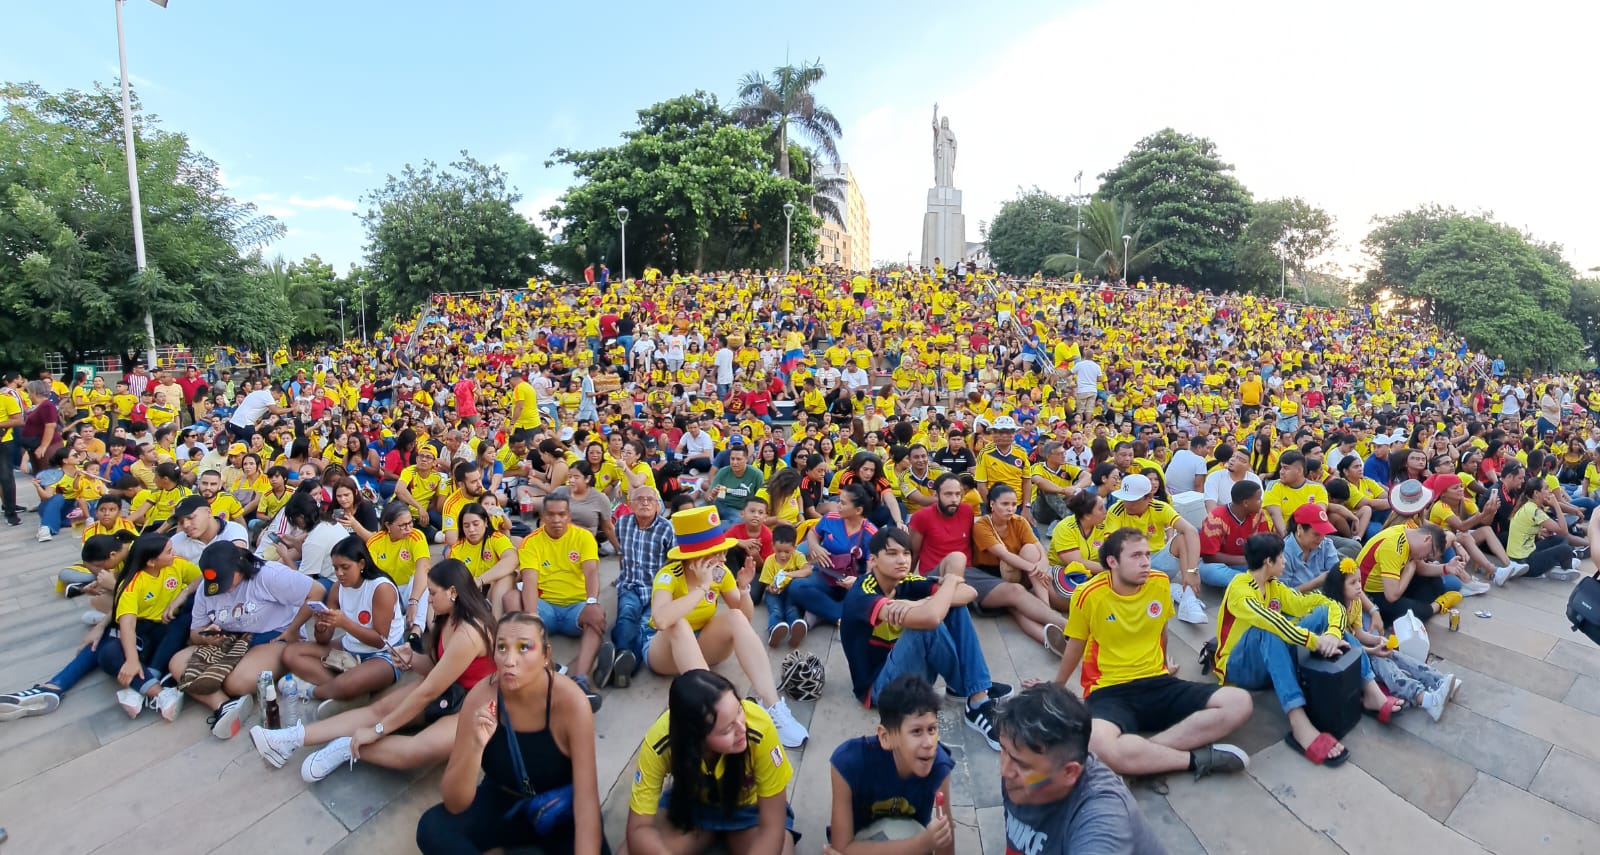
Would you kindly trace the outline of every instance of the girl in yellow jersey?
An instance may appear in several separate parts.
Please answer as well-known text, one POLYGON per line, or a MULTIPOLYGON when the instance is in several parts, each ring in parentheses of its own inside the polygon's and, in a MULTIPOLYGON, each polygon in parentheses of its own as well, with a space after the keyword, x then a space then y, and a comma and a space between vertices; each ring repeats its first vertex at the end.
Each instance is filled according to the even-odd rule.
POLYGON ((513 589, 519 566, 518 554, 509 536, 496 530, 494 514, 479 502, 469 502, 459 512, 457 528, 462 537, 449 549, 448 557, 461 561, 472 575, 488 594, 497 618, 504 613, 503 602, 505 594, 513 589))
POLYGON ((198 566, 175 555, 167 535, 151 533, 137 538, 124 560, 114 596, 114 634, 101 640, 98 652, 101 669, 123 686, 117 693, 118 703, 130 717, 135 717, 148 705, 158 709, 166 720, 173 721, 181 710, 183 694, 173 686, 163 687, 171 657, 188 644, 192 598, 201 576, 198 566))
POLYGON ((427 538, 415 528, 411 509, 402 502, 395 501, 386 505, 380 517, 380 531, 366 542, 366 548, 377 568, 389 576, 400 591, 408 625, 423 626, 427 614, 425 586, 413 586, 413 579, 419 574, 425 575, 431 563, 427 538))

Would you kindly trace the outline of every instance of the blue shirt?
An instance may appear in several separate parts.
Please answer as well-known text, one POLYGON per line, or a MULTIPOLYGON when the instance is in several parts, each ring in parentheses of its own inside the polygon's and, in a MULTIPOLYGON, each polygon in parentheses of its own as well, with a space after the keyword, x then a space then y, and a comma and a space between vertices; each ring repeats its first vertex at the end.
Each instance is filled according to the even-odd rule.
POLYGON ((858 700, 870 703, 869 693, 903 629, 878 621, 881 607, 891 600, 921 600, 935 592, 937 583, 914 573, 910 574, 895 587, 893 598, 884 596, 879 589, 877 577, 871 573, 862 573, 844 597, 839 628, 839 635, 851 674, 852 688, 858 700))
POLYGON ((877 530, 870 521, 863 520, 861 529, 853 537, 848 533, 842 517, 835 511, 820 518, 813 529, 819 539, 821 547, 831 556, 854 556, 854 569, 842 572, 836 565, 833 569, 823 569, 822 574, 828 582, 846 575, 863 575, 869 542, 877 530))
POLYGON ((895 765, 893 754, 883 748, 876 736, 863 736, 846 740, 834 750, 829 762, 851 789, 854 830, 858 832, 875 821, 891 817, 910 818, 925 826, 931 821, 935 796, 953 769, 953 758, 941 743, 938 747, 932 768, 926 777, 901 777, 895 765))
POLYGON ((1390 486, 1391 470, 1387 457, 1369 456, 1363 464, 1363 475, 1385 487, 1390 486))
POLYGON ((1295 589, 1322 574, 1338 567, 1342 559, 1331 540, 1325 537, 1318 547, 1308 555, 1304 553, 1292 533, 1284 542, 1285 568, 1280 578, 1283 583, 1295 589))

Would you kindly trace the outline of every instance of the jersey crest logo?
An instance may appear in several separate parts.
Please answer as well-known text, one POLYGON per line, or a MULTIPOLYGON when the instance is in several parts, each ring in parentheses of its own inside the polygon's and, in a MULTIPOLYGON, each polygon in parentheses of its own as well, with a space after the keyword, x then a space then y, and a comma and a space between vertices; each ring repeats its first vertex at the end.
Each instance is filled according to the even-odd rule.
POLYGON ((580 556, 578 550, 573 550, 568 552, 567 557, 569 561, 576 562, 578 561, 580 556))
POLYGON ((1160 601, 1151 601, 1147 608, 1147 614, 1152 618, 1159 618, 1163 612, 1163 606, 1160 601))
POLYGON ((409 549, 401 549, 398 554, 399 559, 403 561, 407 561, 411 560, 411 554, 409 549))
POLYGON ((1269 599, 1268 608, 1273 611, 1281 611, 1281 605, 1279 599, 1274 598, 1270 600, 1269 599))
POLYGON ((178 580, 174 577, 169 577, 164 580, 164 586, 169 590, 175 590, 178 586, 178 580))

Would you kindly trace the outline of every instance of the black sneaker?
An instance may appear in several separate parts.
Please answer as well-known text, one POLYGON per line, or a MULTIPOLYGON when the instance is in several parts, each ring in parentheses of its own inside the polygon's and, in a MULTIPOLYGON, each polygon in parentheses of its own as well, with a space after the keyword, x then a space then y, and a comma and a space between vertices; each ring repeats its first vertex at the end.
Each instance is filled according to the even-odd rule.
MULTIPOLYGON (((1005 697, 1012 692, 1012 688, 1009 684, 998 682, 993 682, 988 689, 988 696, 989 700, 997 700, 1005 697)), ((959 692, 947 685, 946 690, 947 696, 953 698, 965 698, 959 692)))
POLYGON ((66 587, 64 593, 67 598, 76 598, 85 594, 88 583, 69 583, 66 587))
POLYGON ((611 685, 617 688, 628 688, 631 683, 631 679, 638 666, 637 656, 630 650, 624 650, 617 654, 613 665, 611 685))
POLYGON ((11 516, 6 518, 7 525, 14 527, 22 525, 21 517, 11 516))
POLYGON ((968 707, 965 711, 964 716, 967 726, 982 735, 984 739, 993 750, 999 751, 1001 747, 994 733, 994 715, 995 701, 991 698, 976 708, 968 707))
POLYGON ((22 692, 0 695, 0 722, 27 717, 47 714, 55 711, 60 705, 60 693, 39 686, 35 686, 22 692))
POLYGON ((580 675, 575 678, 575 681, 584 692, 591 706, 592 712, 598 712, 603 702, 603 698, 589 686, 590 684, 586 676, 580 675))
POLYGON ((611 683, 616 657, 615 647, 611 641, 607 640, 602 642, 594 661, 591 674, 592 684, 598 688, 605 688, 611 683))
POLYGON ((247 694, 225 701, 206 721, 214 737, 221 739, 230 739, 238 733, 244 721, 252 713, 254 702, 253 696, 247 694))
POLYGON ((1212 773, 1236 773, 1244 771, 1248 767, 1249 757, 1244 750, 1234 745, 1223 743, 1217 743, 1196 749, 1191 752, 1194 763, 1194 774, 1196 782, 1212 773))
POLYGON ((1591 554, 1591 547, 1588 545, 1585 545, 1574 548, 1572 556, 1580 561, 1588 559, 1591 554))

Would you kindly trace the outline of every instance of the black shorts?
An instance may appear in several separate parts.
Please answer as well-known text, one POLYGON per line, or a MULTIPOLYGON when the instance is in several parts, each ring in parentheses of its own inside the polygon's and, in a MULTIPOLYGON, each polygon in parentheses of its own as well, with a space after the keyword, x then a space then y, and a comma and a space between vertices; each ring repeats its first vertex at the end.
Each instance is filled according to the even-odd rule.
POLYGON ((1163 731, 1206 707, 1210 698, 1221 686, 1216 683, 1202 683, 1184 680, 1170 675, 1162 675, 1097 689, 1089 694, 1086 704, 1092 719, 1101 719, 1115 725, 1125 734, 1163 731))

